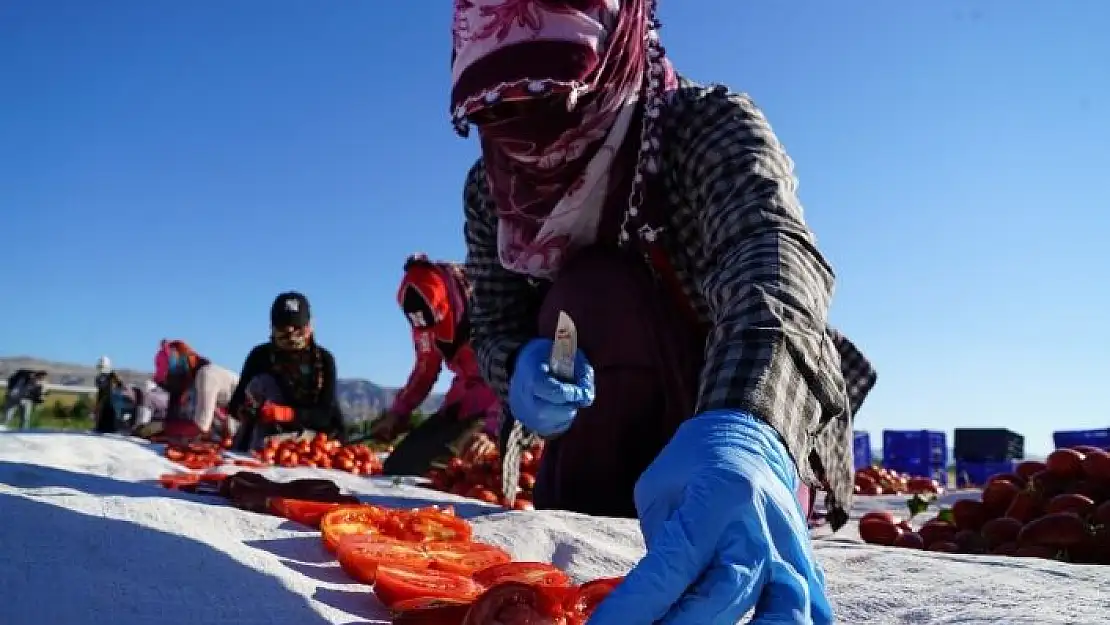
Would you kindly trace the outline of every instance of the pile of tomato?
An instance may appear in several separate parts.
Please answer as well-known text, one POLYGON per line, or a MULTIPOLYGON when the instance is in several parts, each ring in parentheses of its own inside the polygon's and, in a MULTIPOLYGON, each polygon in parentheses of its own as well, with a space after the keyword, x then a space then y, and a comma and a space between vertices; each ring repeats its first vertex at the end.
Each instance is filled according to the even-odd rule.
POLYGON ((363 445, 345 445, 322 434, 317 434, 311 438, 278 440, 270 438, 263 450, 253 453, 255 460, 229 457, 223 453, 222 446, 211 442, 167 443, 164 453, 164 457, 192 472, 172 473, 161 476, 159 481, 166 488, 188 491, 217 490, 218 484, 227 476, 217 470, 223 466, 235 466, 249 468, 260 468, 270 465, 286 467, 316 467, 345 471, 358 475, 373 475, 382 473, 382 465, 377 455, 369 448, 363 445))
POLYGON ((855 475, 854 491, 856 495, 892 495, 899 494, 938 495, 943 493, 943 486, 937 481, 929 477, 912 476, 882 467, 871 466, 857 471, 855 475))
POLYGON ((1077 563, 1110 565, 1110 452, 1092 447, 1055 450, 1045 461, 1026 461, 1017 466, 1014 473, 991 476, 979 499, 961 499, 915 530, 909 520, 901 520, 886 512, 874 512, 864 516, 859 525, 861 538, 868 543, 944 552, 1045 558, 1077 563))
POLYGON ((332 439, 319 432, 311 438, 288 439, 270 438, 262 449, 251 454, 265 465, 274 465, 284 467, 302 467, 332 469, 344 471, 357 475, 379 475, 382 471, 382 462, 370 448, 361 444, 344 445, 341 441, 332 439))
POLYGON ((434 468, 426 475, 433 489, 508 507, 518 510, 532 510, 532 495, 536 480, 535 475, 538 470, 543 451, 543 442, 538 442, 529 449, 522 452, 519 482, 520 492, 510 506, 503 496, 502 467, 499 454, 494 450, 475 458, 466 458, 454 457, 443 467, 434 468))
POLYGON ((364 504, 341 504, 278 498, 270 500, 270 512, 321 531, 323 546, 335 556, 342 569, 355 581, 373 586, 374 595, 392 611, 395 625, 487 625, 491 623, 553 623, 565 625, 583 625, 601 600, 620 582, 620 578, 603 579, 576 586, 567 574, 551 564, 540 562, 513 562, 509 553, 499 547, 474 540, 472 527, 449 507, 400 510, 364 504))

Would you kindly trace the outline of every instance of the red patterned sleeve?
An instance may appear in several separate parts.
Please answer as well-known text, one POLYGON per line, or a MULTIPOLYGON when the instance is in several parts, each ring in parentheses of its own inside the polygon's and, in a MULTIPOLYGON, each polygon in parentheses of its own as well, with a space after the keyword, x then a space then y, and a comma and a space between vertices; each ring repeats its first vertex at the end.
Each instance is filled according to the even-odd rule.
POLYGON ((394 414, 403 415, 409 415, 420 406, 430 393, 439 375, 442 365, 442 356, 434 343, 434 336, 432 330, 422 329, 413 329, 413 337, 416 359, 414 367, 404 387, 399 391, 394 400, 391 410, 394 414))

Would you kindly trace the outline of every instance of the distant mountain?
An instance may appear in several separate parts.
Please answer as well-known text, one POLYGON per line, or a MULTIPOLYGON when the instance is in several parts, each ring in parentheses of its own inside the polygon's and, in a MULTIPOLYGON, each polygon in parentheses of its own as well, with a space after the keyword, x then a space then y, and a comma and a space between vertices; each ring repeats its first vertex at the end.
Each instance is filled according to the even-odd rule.
MULTIPOLYGON (((340 379, 338 386, 340 403, 349 422, 357 422, 376 416, 390 404, 399 389, 383 387, 366 380, 356 379, 340 379)), ((4 380, 18 369, 47 370, 49 383, 67 386, 94 386, 95 368, 69 363, 51 362, 27 356, 9 357, 0 357, 0 380, 4 380)), ((150 378, 151 372, 120 369, 116 373, 128 384, 138 385, 150 378)), ((433 412, 441 405, 443 398, 442 394, 434 394, 419 408, 426 413, 433 412)))

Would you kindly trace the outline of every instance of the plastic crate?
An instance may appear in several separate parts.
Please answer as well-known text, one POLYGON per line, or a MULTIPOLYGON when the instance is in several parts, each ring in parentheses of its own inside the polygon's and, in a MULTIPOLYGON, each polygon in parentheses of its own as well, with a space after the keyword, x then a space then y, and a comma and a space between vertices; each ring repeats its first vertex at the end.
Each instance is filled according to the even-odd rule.
POLYGON ((948 461, 947 438, 945 432, 924 430, 903 431, 899 430, 883 430, 883 466, 893 470, 917 476, 925 476, 932 477, 943 483, 947 483, 947 467, 948 461))
POLYGON ((991 476, 1001 473, 1012 473, 1018 464, 1018 460, 984 461, 965 461, 957 459, 955 466, 957 488, 982 487, 991 476))
POLYGON ((1096 447, 1110 451, 1110 428, 1104 429, 1081 430, 1075 431, 1057 431, 1053 433, 1053 440, 1054 444, 1057 449, 1084 445, 1096 447))
POLYGON ((872 453, 869 433, 864 431, 854 431, 853 449, 854 469, 859 470, 868 467, 872 464, 872 453))
POLYGON ((1009 460, 1019 460, 1024 458, 1025 445, 1024 437, 1019 434, 1007 429, 997 428, 988 429, 972 428, 956 428, 954 432, 953 449, 955 461, 993 462, 1009 460))

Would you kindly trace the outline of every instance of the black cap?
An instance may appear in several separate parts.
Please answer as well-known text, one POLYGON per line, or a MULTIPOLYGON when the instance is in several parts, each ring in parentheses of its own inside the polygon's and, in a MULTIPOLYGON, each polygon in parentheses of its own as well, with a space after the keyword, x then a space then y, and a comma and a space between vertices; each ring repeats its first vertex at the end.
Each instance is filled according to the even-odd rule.
POLYGON ((277 296, 271 308, 271 326, 276 327, 286 327, 290 326, 298 328, 307 326, 311 320, 311 315, 309 302, 303 294, 296 292, 286 292, 277 296))

